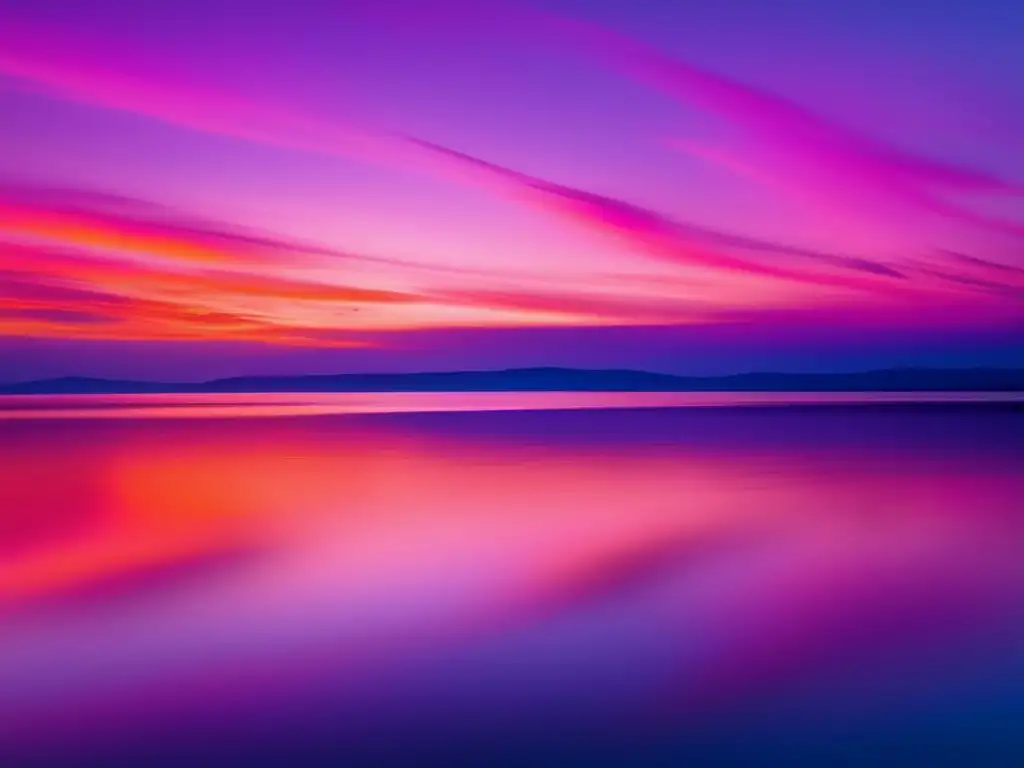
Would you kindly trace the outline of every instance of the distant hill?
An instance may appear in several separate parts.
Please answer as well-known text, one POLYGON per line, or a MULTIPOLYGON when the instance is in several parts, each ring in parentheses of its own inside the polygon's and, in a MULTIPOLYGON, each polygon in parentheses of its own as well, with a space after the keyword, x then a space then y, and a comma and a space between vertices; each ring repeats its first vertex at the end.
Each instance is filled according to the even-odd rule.
POLYGON ((629 370, 593 370, 549 367, 484 371, 458 371, 454 372, 235 377, 200 383, 166 383, 70 377, 0 385, 0 394, 110 394, 177 393, 334 392, 549 391, 656 391, 665 392, 705 391, 824 392, 939 391, 1024 392, 1024 370, 983 368, 952 370, 917 368, 900 368, 840 374, 751 373, 712 377, 688 377, 629 370))

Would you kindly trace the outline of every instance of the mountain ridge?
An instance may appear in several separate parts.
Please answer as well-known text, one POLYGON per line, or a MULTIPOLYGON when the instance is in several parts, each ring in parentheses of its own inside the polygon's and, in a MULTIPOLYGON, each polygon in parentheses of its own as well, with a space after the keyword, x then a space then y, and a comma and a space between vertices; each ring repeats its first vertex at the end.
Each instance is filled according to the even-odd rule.
POLYGON ((241 376, 215 379, 203 382, 156 382, 71 376, 0 385, 0 394, 110 394, 311 392, 552 391, 653 391, 674 392, 697 391, 833 392, 842 391, 1011 391, 1024 391, 1024 369, 1002 368, 945 369, 908 367, 880 369, 851 373, 788 373, 754 372, 713 376, 686 376, 627 369, 589 369, 554 367, 512 368, 508 369, 398 373, 361 373, 290 376, 241 376))

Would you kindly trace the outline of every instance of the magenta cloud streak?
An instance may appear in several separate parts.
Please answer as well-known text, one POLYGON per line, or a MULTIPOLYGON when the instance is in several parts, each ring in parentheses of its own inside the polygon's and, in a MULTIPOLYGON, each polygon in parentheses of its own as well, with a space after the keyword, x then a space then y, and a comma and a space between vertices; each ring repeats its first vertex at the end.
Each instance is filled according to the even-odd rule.
MULTIPOLYGON (((741 129, 759 150, 755 162, 784 188, 796 189, 813 200, 828 199, 842 209, 860 199, 880 204, 896 200, 965 224, 1013 235, 1024 235, 1024 223, 983 215, 959 203, 948 202, 943 195, 978 193, 1024 196, 1024 185, 989 174, 941 162, 890 147, 831 122, 804 107, 779 96, 743 84, 666 55, 638 41, 591 24, 559 17, 537 14, 537 26, 545 32, 554 31, 562 40, 567 40, 639 82, 658 89, 690 106, 741 129)), ((721 159, 728 163, 727 152, 721 159)))

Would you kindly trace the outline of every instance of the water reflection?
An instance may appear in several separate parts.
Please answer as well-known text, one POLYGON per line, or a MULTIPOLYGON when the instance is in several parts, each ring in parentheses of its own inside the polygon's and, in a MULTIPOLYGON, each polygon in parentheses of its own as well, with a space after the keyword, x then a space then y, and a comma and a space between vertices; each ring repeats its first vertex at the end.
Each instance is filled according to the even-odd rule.
POLYGON ((320 416, 294 419, 27 419, 0 421, 0 723, 0 752, 72 756, 124 754, 147 765, 174 745, 184 755, 309 754, 313 763, 367 750, 444 746, 462 756, 480 748, 508 756, 540 744, 612 754, 620 746, 642 764, 749 755, 781 754, 784 745, 821 743, 849 756, 867 744, 909 739, 916 755, 956 734, 959 746, 1019 764, 1024 748, 1007 724, 1024 713, 1017 691, 1024 682, 1024 472, 1024 415, 1007 405, 804 408, 511 411, 320 416))

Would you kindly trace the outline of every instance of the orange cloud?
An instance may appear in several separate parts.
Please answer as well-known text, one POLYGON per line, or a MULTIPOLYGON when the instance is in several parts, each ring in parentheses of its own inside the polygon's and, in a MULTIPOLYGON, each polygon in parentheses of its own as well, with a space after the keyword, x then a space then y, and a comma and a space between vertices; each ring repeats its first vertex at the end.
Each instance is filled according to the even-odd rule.
POLYGON ((230 228, 151 219, 156 206, 129 205, 130 213, 110 211, 101 196, 67 195, 76 205, 7 190, 0 193, 0 335, 103 340, 223 340, 323 347, 366 346, 360 332, 393 328, 599 323, 603 318, 569 307, 520 305, 445 292, 468 281, 487 282, 487 272, 432 271, 397 260, 366 258, 266 237, 238 233, 230 228), (360 269, 360 279, 400 278, 407 270, 406 284, 421 283, 417 290, 353 284, 347 265, 378 265, 385 275, 360 269))
POLYGON ((35 237, 73 243, 85 247, 96 247, 150 255, 165 258, 216 264, 232 259, 233 254, 228 250, 205 247, 201 244, 167 237, 155 229, 148 231, 141 222, 115 221, 97 214, 85 214, 77 212, 36 209, 0 201, 0 229, 12 235, 35 237))

